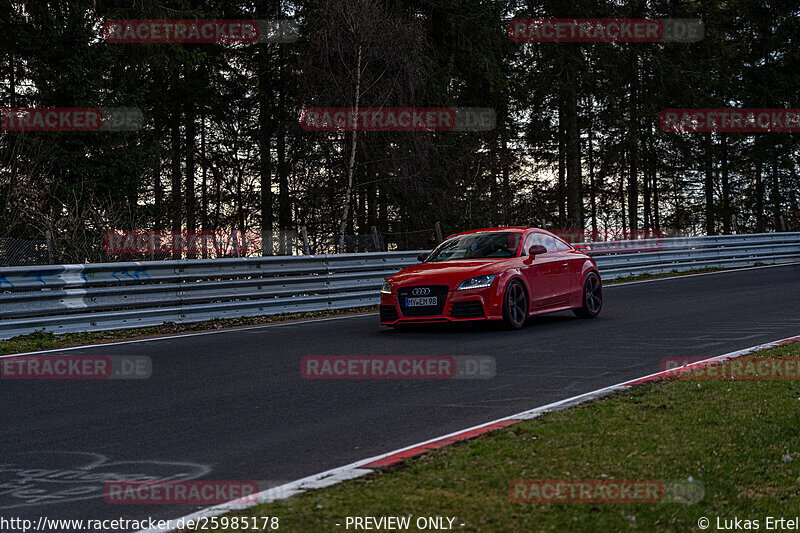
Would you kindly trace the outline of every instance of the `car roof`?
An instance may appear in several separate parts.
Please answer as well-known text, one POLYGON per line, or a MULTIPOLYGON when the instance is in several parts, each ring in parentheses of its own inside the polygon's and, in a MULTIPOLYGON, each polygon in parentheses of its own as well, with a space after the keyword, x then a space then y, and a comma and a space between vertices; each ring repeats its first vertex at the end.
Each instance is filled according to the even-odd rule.
POLYGON ((534 230, 550 233, 539 228, 520 226, 510 226, 508 227, 496 227, 477 229, 457 233, 447 236, 448 239, 455 236, 477 233, 504 232, 523 233, 534 230))

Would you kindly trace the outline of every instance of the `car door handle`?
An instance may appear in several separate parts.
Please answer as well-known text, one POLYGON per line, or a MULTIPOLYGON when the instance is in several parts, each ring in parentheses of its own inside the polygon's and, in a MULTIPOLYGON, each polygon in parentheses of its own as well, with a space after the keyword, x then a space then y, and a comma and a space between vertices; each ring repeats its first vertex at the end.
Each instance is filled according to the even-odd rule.
POLYGON ((567 268, 568 266, 568 262, 566 262, 562 264, 563 269, 564 268, 567 268))

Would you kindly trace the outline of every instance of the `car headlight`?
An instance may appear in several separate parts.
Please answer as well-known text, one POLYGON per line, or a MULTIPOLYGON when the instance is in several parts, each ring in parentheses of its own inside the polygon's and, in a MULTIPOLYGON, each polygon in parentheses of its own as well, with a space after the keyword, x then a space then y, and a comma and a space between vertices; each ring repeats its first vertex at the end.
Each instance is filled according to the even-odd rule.
POLYGON ((491 286, 497 274, 493 275, 485 275, 471 278, 466 280, 460 284, 457 290, 462 290, 484 288, 491 286))
POLYGON ((381 288, 381 293, 387 294, 391 294, 392 290, 391 289, 391 284, 387 281, 388 282, 384 282, 381 288))

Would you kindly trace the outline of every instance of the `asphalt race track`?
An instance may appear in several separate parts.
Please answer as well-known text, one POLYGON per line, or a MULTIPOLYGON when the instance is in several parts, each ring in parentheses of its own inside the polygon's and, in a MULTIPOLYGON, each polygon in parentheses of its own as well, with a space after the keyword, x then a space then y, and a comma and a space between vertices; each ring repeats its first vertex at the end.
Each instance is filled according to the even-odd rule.
POLYGON ((361 316, 186 336, 62 352, 73 355, 147 355, 153 360, 151 379, 102 381, 0 380, 0 397, 3 413, 0 429, 0 516, 28 518, 177 518, 204 506, 172 505, 110 505, 102 497, 103 481, 111 476, 147 476, 259 481, 264 488, 558 400, 658 371, 661 358, 672 356, 712 356, 800 333, 800 264, 606 287, 603 312, 596 320, 580 320, 567 313, 535 318, 521 331, 509 332, 490 327, 442 328, 395 331, 379 327, 377 316, 361 316), (486 380, 306 380, 300 374, 300 358, 310 355, 413 355, 489 355, 496 358, 497 377, 486 380))

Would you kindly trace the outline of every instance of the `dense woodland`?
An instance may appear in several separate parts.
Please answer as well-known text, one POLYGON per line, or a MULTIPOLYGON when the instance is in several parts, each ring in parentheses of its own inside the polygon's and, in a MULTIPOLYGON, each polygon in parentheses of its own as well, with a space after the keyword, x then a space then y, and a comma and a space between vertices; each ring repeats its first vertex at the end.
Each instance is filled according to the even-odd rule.
MULTIPOLYGON (((482 226, 517 225, 580 229, 605 235, 659 229, 665 236, 800 230, 798 133, 666 133, 658 127, 659 110, 677 107, 800 108, 800 6, 796 0, 594 1, 391 0, 245 1, 223 0, 156 2, 148 0, 0 1, 0 107, 137 106, 144 114, 144 128, 131 132, 0 132, 0 236, 39 239, 49 233, 58 261, 109 260, 102 248, 102 235, 109 230, 142 229, 181 231, 232 229, 260 233, 268 239, 263 254, 298 253, 297 234, 305 227, 313 253, 342 251, 342 234, 371 236, 375 227, 389 250, 433 246, 437 221, 445 234, 482 226), (517 43, 508 37, 509 20, 518 17, 565 17, 700 18, 705 26, 704 40, 692 43, 517 43), (354 107, 359 106, 486 107, 496 110, 497 127, 484 132, 308 132, 298 126, 301 109, 314 106, 354 107), (295 19, 301 35, 294 43, 221 44, 117 44, 103 41, 102 22, 108 19, 295 19)), ((347 240, 343 250, 358 249, 358 241, 347 240)))

